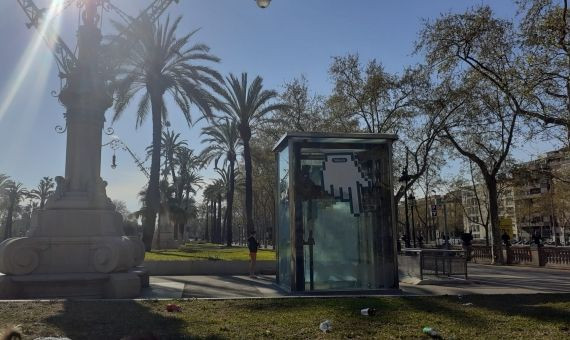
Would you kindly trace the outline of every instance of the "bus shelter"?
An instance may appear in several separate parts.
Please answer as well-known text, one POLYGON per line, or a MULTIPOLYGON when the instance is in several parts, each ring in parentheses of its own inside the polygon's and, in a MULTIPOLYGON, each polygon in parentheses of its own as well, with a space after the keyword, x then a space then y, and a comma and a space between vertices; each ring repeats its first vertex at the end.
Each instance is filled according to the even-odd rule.
POLYGON ((329 291, 366 291, 398 288, 397 253, 395 235, 395 213, 393 197, 392 170, 392 143, 397 139, 396 135, 353 133, 309 133, 287 132, 275 146, 277 169, 276 198, 277 264, 277 282, 284 289, 292 292, 329 291))

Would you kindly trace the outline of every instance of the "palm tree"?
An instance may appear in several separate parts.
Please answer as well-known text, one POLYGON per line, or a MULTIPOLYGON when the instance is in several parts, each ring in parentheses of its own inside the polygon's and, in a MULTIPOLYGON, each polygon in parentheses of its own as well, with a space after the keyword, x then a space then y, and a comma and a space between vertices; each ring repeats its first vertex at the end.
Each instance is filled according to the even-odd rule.
POLYGON ((223 221, 223 226, 226 232, 226 244, 229 248, 233 240, 233 207, 233 197, 236 187, 243 187, 243 182, 240 171, 236 168, 232 176, 230 169, 222 168, 217 168, 216 171, 221 176, 213 182, 219 189, 219 193, 225 193, 226 205, 223 221), (231 199, 230 196, 230 185, 231 187, 231 199))
POLYGON ((4 188, 5 186, 9 181, 10 176, 0 173, 0 189, 4 188))
POLYGON ((204 189, 203 193, 204 201, 207 207, 206 216, 205 234, 204 236, 206 241, 210 241, 214 238, 216 219, 217 221, 216 214, 216 203, 217 189, 215 185, 211 184, 204 189))
POLYGON ((115 84, 115 114, 112 121, 118 120, 135 95, 142 91, 143 93, 138 104, 136 126, 140 126, 148 116, 149 110, 152 114, 152 152, 150 178, 146 196, 148 212, 144 219, 143 240, 148 251, 151 246, 156 216, 160 206, 160 149, 163 121, 167 121, 167 109, 164 103, 164 95, 168 93, 182 112, 188 124, 192 123, 190 108, 193 103, 206 117, 212 114, 211 107, 217 102, 204 86, 217 86, 217 81, 221 81, 221 76, 214 70, 197 62, 219 62, 218 58, 209 53, 209 47, 203 44, 188 45, 196 30, 179 38, 175 36, 181 17, 177 18, 171 25, 168 17, 164 26, 160 23, 155 24, 147 17, 133 23, 132 29, 127 30, 119 24, 114 24, 122 31, 127 31, 125 39, 137 42, 126 44, 130 47, 121 75, 115 84))
POLYGON ((5 194, 5 189, 6 185, 11 182, 9 181, 10 177, 7 175, 0 173, 0 219, 4 217, 5 212, 7 209, 7 204, 5 194))
POLYGON ((165 170, 169 171, 172 178, 172 183, 176 183, 177 179, 176 178, 175 170, 177 163, 177 156, 183 148, 186 148, 188 144, 186 140, 180 140, 180 133, 175 133, 172 131, 167 131, 162 134, 161 146, 161 150, 162 156, 165 161, 165 170))
POLYGON ((226 118, 213 123, 211 126, 203 128, 202 135, 208 136, 202 140, 202 143, 210 143, 210 145, 204 149, 201 155, 207 161, 215 160, 215 168, 217 168, 218 162, 224 156, 224 169, 229 162, 229 171, 228 171, 226 200, 227 204, 226 211, 226 233, 227 247, 231 246, 233 237, 232 232, 233 201, 234 197, 235 181, 235 163, 237 159, 237 154, 240 143, 239 134, 236 121, 226 118))
POLYGON ((176 191, 176 195, 177 205, 185 212, 187 219, 179 223, 174 235, 178 234, 183 236, 184 230, 184 226, 187 220, 195 216, 196 212, 195 202, 192 196, 196 194, 196 189, 200 188, 204 178, 196 171, 199 163, 198 157, 194 156, 192 150, 185 148, 183 148, 177 155, 179 166, 179 175, 177 180, 174 184, 176 191))
POLYGON ((43 177, 40 181, 39 185, 35 189, 31 190, 30 195, 32 197, 39 200, 39 209, 43 209, 46 201, 48 197, 54 193, 55 184, 53 178, 47 177, 43 177))
POLYGON ((272 90, 263 90, 262 79, 258 75, 248 87, 247 73, 242 73, 241 80, 232 74, 227 77, 223 87, 216 90, 222 97, 224 101, 221 109, 233 119, 237 122, 239 132, 243 145, 243 155, 245 166, 245 197, 246 223, 248 234, 254 230, 253 218, 252 191, 252 166, 250 144, 252 132, 262 117, 271 112, 287 108, 288 106, 284 104, 269 104, 270 101, 278 96, 277 92, 272 90))
POLYGON ((27 197, 29 195, 28 191, 24 188, 22 183, 17 183, 12 181, 8 181, 5 185, 3 190, 5 195, 7 199, 8 205, 5 225, 4 236, 4 240, 12 237, 12 233, 13 213, 19 206, 20 201, 27 197))

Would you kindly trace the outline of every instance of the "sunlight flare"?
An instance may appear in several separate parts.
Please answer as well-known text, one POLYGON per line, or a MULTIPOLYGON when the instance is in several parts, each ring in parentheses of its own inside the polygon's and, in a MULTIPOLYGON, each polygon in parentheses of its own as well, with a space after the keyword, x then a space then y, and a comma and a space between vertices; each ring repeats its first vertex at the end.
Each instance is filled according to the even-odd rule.
MULTIPOLYGON (((48 38, 49 34, 58 33, 61 23, 61 17, 57 15, 61 12, 63 5, 63 0, 54 0, 51 4, 44 16, 37 31, 33 33, 33 38, 21 57, 6 86, 2 91, 0 106, 0 122, 12 105, 17 95, 21 90, 25 81, 32 71, 36 76, 34 80, 34 88, 44 90, 53 62, 51 59, 47 62, 41 59, 40 49, 45 41, 51 45, 50 39, 48 38), (42 66, 39 71, 36 66, 42 66)), ((26 97, 39 99, 40 93, 28 93, 26 97)))

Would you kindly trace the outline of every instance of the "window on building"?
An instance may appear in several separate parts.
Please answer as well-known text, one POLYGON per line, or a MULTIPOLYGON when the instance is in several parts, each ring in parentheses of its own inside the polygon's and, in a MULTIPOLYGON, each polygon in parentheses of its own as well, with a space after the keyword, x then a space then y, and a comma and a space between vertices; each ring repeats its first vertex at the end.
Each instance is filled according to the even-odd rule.
POLYGON ((531 188, 529 192, 529 194, 540 194, 541 192, 541 188, 531 188))

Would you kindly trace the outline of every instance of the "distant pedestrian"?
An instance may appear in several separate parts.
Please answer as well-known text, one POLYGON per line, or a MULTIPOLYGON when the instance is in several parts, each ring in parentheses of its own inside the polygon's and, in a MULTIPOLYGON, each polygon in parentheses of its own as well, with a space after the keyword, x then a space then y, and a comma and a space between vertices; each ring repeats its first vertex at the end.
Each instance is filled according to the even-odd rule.
POLYGON ((424 239, 422 235, 419 235, 417 239, 419 244, 419 248, 423 248, 423 241, 424 239))
POLYGON ((462 241, 462 247, 465 253, 466 258, 469 262, 471 259, 471 255, 472 247, 471 243, 473 239, 472 231, 468 232, 470 233, 462 233, 460 237, 462 241))
POLYGON ((532 235, 533 242, 536 246, 540 246, 541 244, 542 239, 541 234, 537 231, 536 230, 533 236, 532 235))
POLYGON ((252 231, 248 239, 248 244, 250 259, 250 276, 251 278, 255 278, 255 273, 256 257, 259 246, 260 245, 255 237, 256 232, 252 231))
POLYGON ((503 242, 506 247, 510 246, 510 237, 506 232, 505 230, 503 234, 501 237, 501 238, 503 242))

